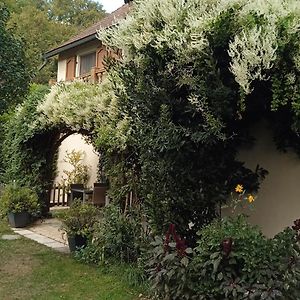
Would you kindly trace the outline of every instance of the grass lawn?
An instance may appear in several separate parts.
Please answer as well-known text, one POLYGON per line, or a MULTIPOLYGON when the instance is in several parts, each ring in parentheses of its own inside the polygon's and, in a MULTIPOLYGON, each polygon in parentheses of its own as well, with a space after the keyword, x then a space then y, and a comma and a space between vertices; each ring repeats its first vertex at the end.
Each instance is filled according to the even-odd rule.
MULTIPOLYGON (((76 299, 115 300, 125 300, 138 299, 140 291, 130 288, 123 275, 123 267, 116 267, 112 272, 107 272, 103 269, 78 263, 73 258, 68 255, 58 253, 44 246, 27 239, 21 238, 22 239, 10 241, 0 239, 0 299, 3 300, 20 299, 27 300, 42 299, 68 299, 72 300, 76 299)), ((0 220, 0 238, 4 234, 12 233, 8 226, 0 220)))

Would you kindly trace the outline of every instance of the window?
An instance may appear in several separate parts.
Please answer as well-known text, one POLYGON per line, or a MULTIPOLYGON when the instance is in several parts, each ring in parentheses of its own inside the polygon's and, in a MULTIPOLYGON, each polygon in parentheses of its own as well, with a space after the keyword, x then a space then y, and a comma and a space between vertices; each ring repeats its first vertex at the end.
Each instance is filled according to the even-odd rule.
POLYGON ((80 76, 90 72, 91 70, 91 68, 95 67, 96 63, 96 53, 94 52, 92 53, 80 56, 80 70, 79 74, 80 76))

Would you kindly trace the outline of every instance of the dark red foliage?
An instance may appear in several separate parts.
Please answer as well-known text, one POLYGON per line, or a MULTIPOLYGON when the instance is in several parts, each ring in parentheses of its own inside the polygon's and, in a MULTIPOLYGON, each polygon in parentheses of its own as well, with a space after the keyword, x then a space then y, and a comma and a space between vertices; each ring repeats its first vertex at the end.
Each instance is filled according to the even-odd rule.
POLYGON ((175 224, 170 224, 167 232, 165 238, 164 249, 165 253, 169 251, 169 243, 171 242, 171 238, 175 241, 176 245, 176 248, 178 255, 183 256, 187 255, 186 254, 185 251, 187 247, 186 245, 186 241, 185 239, 181 239, 179 235, 177 235, 175 227, 175 224))
POLYGON ((221 244, 221 248, 224 253, 224 256, 228 257, 232 250, 233 244, 233 239, 231 238, 226 238, 228 239, 224 239, 221 244))

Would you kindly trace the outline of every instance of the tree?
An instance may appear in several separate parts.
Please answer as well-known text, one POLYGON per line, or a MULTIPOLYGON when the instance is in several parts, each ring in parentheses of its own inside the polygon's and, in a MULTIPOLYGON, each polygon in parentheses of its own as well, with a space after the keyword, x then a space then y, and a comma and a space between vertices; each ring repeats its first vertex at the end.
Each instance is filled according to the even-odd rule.
MULTIPOLYGON (((233 0, 222 1, 214 0, 142 0, 136 2, 130 18, 121 21, 119 25, 106 29, 99 33, 99 39, 110 48, 122 49, 124 54, 123 61, 117 64, 109 76, 115 84, 115 92, 123 115, 130 121, 128 152, 118 158, 123 162, 126 182, 130 184, 132 190, 136 187, 139 198, 144 204, 153 229, 163 233, 169 223, 176 224, 180 234, 189 238, 193 237, 198 229, 217 215, 220 204, 226 200, 236 184, 242 182, 247 190, 254 191, 259 187, 259 179, 264 177, 265 173, 262 169, 248 170, 237 158, 238 148, 251 142, 248 131, 250 126, 261 117, 271 121, 278 147, 293 146, 300 153, 300 63, 299 30, 300 2, 296 0, 263 1, 233 0)), ((103 157, 111 162, 111 169, 116 165, 116 155, 110 157, 107 151, 103 157)))
POLYGON ((9 13, 7 9, 4 5, 0 5, 0 79, 0 112, 1 114, 10 107, 18 103, 26 93, 28 89, 29 79, 29 75, 27 71, 25 60, 24 46, 22 42, 14 36, 12 30, 6 28, 9 17, 9 13))
POLYGON ((51 0, 49 4, 49 9, 50 7, 49 13, 52 20, 54 20, 76 26, 77 28, 81 29, 93 24, 99 21, 105 16, 105 12, 101 4, 96 2, 92 0, 51 0))
POLYGON ((47 12, 49 8, 48 1, 46 0, 3 0, 3 2, 11 13, 21 13, 24 7, 29 6, 34 7, 40 10, 45 11, 47 12))
POLYGON ((51 77, 54 77, 57 69, 57 59, 52 59, 41 71, 40 68, 43 64, 42 56, 47 51, 61 44, 80 31, 90 25, 98 21, 106 15, 100 4, 91 0, 76 0, 72 1, 62 0, 54 0, 50 1, 44 0, 4 0, 5 5, 10 9, 11 13, 10 17, 7 22, 9 27, 19 39, 23 40, 25 46, 26 64, 31 74, 33 82, 40 83, 47 83, 51 77))
POLYGON ((51 77, 55 77, 57 69, 56 60, 52 60, 46 67, 41 70, 39 70, 43 63, 42 55, 48 50, 58 45, 76 33, 75 28, 69 25, 54 21, 49 19, 46 12, 39 9, 34 6, 28 5, 23 7, 22 11, 19 13, 12 13, 10 20, 8 21, 8 25, 15 33, 18 36, 24 41, 27 66, 31 73, 33 81, 37 83, 47 83, 51 77))
MULTIPOLYGON (((0 4, 0 140, 3 141, 3 133, 4 129, 3 127, 8 118, 8 114, 6 112, 22 101, 23 97, 27 92, 30 78, 25 62, 24 44, 12 34, 14 33, 6 27, 9 16, 9 12, 5 6, 0 4)), ((3 172, 2 142, 0 145, 0 162, 1 160, 0 169, 0 177, 3 172)))

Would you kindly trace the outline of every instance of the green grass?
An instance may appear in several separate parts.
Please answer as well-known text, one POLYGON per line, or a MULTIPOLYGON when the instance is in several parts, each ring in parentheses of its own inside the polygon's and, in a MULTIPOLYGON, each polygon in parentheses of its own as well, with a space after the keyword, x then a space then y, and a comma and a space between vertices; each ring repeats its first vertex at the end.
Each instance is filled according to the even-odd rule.
MULTIPOLYGON (((125 271, 123 267, 114 266, 110 272, 107 272, 103 269, 82 264, 76 261, 68 255, 58 253, 44 246, 27 239, 23 238, 17 240, 9 241, 0 239, 0 300, 21 299, 26 300, 45 299, 49 300, 53 299, 68 299, 72 300, 79 299, 83 300, 87 299, 98 300, 125 300, 138 299, 139 290, 131 288, 123 275, 125 271)), ((12 233, 7 225, 0 221, 0 238, 3 234, 12 233)))

